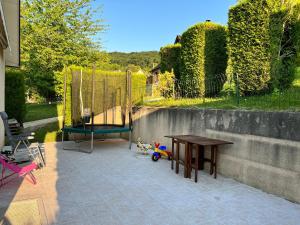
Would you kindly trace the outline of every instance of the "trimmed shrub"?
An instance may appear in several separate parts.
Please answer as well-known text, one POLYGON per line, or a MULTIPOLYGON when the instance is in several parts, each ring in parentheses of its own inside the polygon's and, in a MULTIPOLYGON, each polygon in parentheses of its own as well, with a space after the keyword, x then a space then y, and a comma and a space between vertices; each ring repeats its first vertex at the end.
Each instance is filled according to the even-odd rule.
POLYGON ((219 94, 226 80, 226 71, 228 58, 227 51, 227 31, 224 26, 218 25, 211 23, 205 23, 205 52, 204 50, 205 56, 205 96, 213 96, 219 94))
POLYGON ((294 79, 294 74, 300 58, 300 1, 295 0, 293 4, 289 4, 283 5, 271 15, 270 20, 270 33, 272 42, 271 49, 272 59, 271 57, 272 67, 271 73, 272 87, 277 88, 281 90, 286 89, 291 86, 294 79))
POLYGON ((180 57, 181 45, 182 44, 178 43, 173 45, 168 45, 160 49, 161 64, 161 72, 163 73, 168 72, 172 72, 173 69, 175 76, 175 77, 178 81, 180 78, 180 57))
POLYGON ((229 14, 228 30, 229 30, 229 48, 230 66, 233 74, 238 74, 239 86, 242 93, 247 94, 263 91, 268 89, 268 83, 271 79, 270 74, 270 70, 271 66, 270 61, 270 52, 269 48, 270 44, 269 35, 269 24, 270 10, 269 6, 265 0, 253 0, 255 1, 244 2, 230 9, 229 14))
POLYGON ((183 33, 181 41, 182 48, 181 49, 180 72, 181 80, 180 78, 181 89, 184 90, 187 97, 204 97, 205 95, 209 96, 218 94, 222 88, 223 84, 222 82, 214 82, 215 78, 220 76, 220 74, 225 74, 227 62, 226 43, 226 31, 225 27, 211 22, 206 22, 197 24, 191 27, 185 32, 183 33), (211 84, 206 85, 208 81, 211 84))
POLYGON ((56 94, 62 98, 63 101, 64 99, 64 81, 66 77, 66 96, 65 115, 65 125, 68 126, 72 125, 72 108, 71 98, 72 94, 71 89, 71 84, 72 78, 71 69, 81 69, 78 67, 73 66, 66 68, 66 67, 60 72, 56 72, 55 75, 56 80, 55 87, 56 94))
POLYGON ((6 70, 5 77, 5 110, 9 117, 10 118, 15 118, 18 122, 23 123, 26 114, 25 87, 24 74, 20 71, 14 70, 8 69, 10 70, 6 70))
MULTIPOLYGON (((135 104, 139 103, 139 102, 143 101, 143 98, 146 94, 146 80, 147 78, 145 74, 136 73, 132 73, 131 79, 132 85, 132 103, 135 104)), ((124 72, 123 73, 124 75, 124 72)))
POLYGON ((243 1, 229 10, 228 35, 229 65, 227 71, 231 72, 229 76, 234 74, 238 75, 240 92, 245 95, 256 94, 267 91, 273 88, 278 88, 283 89, 289 87, 293 79, 294 67, 297 57, 299 33, 298 29, 297 20, 296 5, 290 6, 286 0, 282 5, 281 1, 273 0, 253 0, 249 1, 243 1))

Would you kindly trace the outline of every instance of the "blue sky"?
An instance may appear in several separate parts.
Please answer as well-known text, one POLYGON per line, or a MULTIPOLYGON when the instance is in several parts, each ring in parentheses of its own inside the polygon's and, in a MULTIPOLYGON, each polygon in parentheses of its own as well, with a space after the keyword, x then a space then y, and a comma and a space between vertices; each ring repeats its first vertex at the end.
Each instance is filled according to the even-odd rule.
POLYGON ((107 31, 99 36, 102 40, 103 49, 110 52, 115 51, 129 52, 140 51, 159 50, 161 46, 174 42, 176 35, 183 32, 192 25, 209 19, 216 23, 227 24, 228 12, 229 7, 235 4, 238 0, 149 0, 97 0, 93 3, 95 7, 102 6, 103 12, 101 16, 109 27, 107 31))

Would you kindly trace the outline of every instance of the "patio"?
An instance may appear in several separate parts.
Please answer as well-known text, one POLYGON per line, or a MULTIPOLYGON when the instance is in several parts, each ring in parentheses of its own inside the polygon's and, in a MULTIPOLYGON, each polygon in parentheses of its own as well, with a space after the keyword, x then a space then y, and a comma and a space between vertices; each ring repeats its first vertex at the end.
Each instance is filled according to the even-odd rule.
POLYGON ((185 224, 189 225, 196 224, 220 224, 224 225, 263 224, 284 224, 288 225, 299 224, 300 218, 300 205, 298 205, 219 175, 216 180, 204 172, 200 172, 197 184, 191 179, 183 179, 183 168, 180 166, 180 174, 176 175, 170 168, 170 163, 163 159, 155 163, 149 158, 135 155, 135 145, 132 151, 128 151, 128 143, 122 140, 107 141, 95 143, 95 151, 91 154, 68 151, 63 151, 61 143, 46 143, 47 166, 43 169, 35 172, 38 183, 35 187, 25 180, 17 179, 0 188, 0 208, 1 218, 5 213, 5 221, 0 224, 127 224, 185 224), (15 215, 23 210, 22 219, 15 215))

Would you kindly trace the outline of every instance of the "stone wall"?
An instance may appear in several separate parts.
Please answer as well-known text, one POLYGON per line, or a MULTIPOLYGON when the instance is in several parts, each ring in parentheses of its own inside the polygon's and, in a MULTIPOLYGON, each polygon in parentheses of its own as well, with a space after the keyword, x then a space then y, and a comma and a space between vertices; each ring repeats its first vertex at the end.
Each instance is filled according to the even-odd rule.
POLYGON ((218 138, 234 142, 234 145, 226 146, 220 148, 218 173, 235 179, 246 184, 259 188, 265 191, 285 198, 292 201, 300 202, 300 113, 244 111, 236 110, 186 109, 166 108, 139 108, 134 114, 134 124, 133 141, 140 137, 147 143, 157 140, 166 145, 170 148, 171 141, 163 136, 170 134, 192 134, 205 136, 213 138, 218 138))

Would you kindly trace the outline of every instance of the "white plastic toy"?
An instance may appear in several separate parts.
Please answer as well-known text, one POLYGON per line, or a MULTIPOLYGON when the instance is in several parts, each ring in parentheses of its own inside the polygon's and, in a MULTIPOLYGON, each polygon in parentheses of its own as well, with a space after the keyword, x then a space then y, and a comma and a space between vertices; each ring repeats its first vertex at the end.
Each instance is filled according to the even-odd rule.
POLYGON ((152 155, 154 151, 154 150, 153 146, 150 144, 144 144, 142 139, 139 137, 137 140, 138 153, 139 152, 141 152, 142 154, 149 155, 147 154, 152 155))

